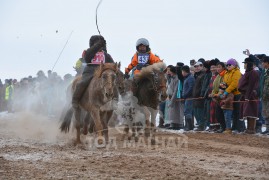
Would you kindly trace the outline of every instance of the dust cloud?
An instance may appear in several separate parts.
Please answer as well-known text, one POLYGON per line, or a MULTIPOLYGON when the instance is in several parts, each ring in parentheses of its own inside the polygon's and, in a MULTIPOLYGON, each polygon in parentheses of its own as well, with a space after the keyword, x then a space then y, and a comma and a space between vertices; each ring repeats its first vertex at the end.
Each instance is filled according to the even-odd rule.
POLYGON ((61 142, 67 139, 67 135, 64 134, 60 132, 59 128, 60 124, 59 120, 55 118, 48 118, 48 117, 31 112, 27 112, 25 111, 23 112, 19 112, 12 114, 7 114, 1 113, 0 118, 0 123, 1 129, 5 129, 5 135, 11 135, 15 138, 19 138, 23 140, 28 140, 35 141, 41 143, 47 143, 52 144, 56 143, 61 142))

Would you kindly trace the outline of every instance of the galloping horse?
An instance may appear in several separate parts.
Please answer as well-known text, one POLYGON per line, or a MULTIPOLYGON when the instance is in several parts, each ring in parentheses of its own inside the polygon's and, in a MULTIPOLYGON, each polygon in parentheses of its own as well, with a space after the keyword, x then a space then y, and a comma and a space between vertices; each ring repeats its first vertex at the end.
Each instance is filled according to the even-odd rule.
POLYGON ((132 81, 131 87, 133 94, 137 99, 137 104, 141 106, 145 117, 146 126, 145 131, 145 136, 149 136, 150 134, 150 129, 155 128, 156 122, 156 114, 157 116, 159 102, 166 100, 167 96, 166 91, 167 90, 166 85, 167 80, 166 79, 165 74, 163 71, 166 67, 166 65, 162 62, 161 62, 142 68, 142 69, 140 73, 134 76, 133 83, 132 81))
MULTIPOLYGON (((108 134, 107 123, 109 116, 107 113, 112 114, 113 111, 109 110, 101 110, 102 106, 108 103, 118 96, 117 88, 116 83, 117 75, 119 71, 118 64, 116 63, 105 63, 100 65, 100 67, 96 70, 94 75, 86 91, 83 95, 81 100, 79 104, 81 109, 75 110, 75 121, 74 125, 77 131, 76 140, 77 143, 81 143, 80 139, 81 117, 81 110, 85 110, 87 113, 84 119, 84 131, 86 128, 86 133, 87 133, 89 122, 90 124, 90 119, 94 121, 94 126, 98 136, 98 144, 103 144, 103 131, 105 134, 105 138, 108 139, 108 134)), ((69 131, 69 128, 71 121, 73 110, 69 108, 64 118, 60 128, 61 130, 66 132, 69 131)), ((81 77, 79 77, 73 81, 72 87, 73 91, 77 83, 81 77)))

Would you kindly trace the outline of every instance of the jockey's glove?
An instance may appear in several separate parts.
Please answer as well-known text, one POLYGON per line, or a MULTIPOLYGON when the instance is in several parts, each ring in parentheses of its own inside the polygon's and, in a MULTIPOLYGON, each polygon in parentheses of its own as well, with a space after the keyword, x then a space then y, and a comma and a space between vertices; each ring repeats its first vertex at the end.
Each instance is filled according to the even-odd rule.
POLYGON ((124 75, 124 79, 129 79, 130 76, 129 73, 126 72, 124 75))

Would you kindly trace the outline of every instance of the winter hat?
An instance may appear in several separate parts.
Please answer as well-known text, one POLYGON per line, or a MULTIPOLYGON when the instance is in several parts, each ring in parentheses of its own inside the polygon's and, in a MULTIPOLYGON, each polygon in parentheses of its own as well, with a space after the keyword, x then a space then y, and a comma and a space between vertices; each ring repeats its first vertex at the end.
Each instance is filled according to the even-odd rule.
POLYGON ((203 63, 199 61, 197 62, 196 62, 194 66, 198 66, 203 65, 203 63))
POLYGON ((265 54, 256 54, 253 56, 255 56, 260 59, 264 59, 262 58, 266 56, 265 54))
POLYGON ((175 66, 171 66, 170 69, 171 72, 175 74, 177 74, 177 71, 175 66))
POLYGON ((190 59, 190 65, 193 66, 194 66, 196 62, 193 58, 191 61, 190 59))
POLYGON ((204 63, 205 61, 205 59, 203 58, 201 58, 197 61, 200 62, 204 63))
POLYGON ((255 63, 254 59, 248 57, 246 58, 245 58, 244 62, 241 63, 255 63))
POLYGON ((92 36, 91 37, 89 43, 90 47, 94 45, 98 40, 105 40, 103 36, 99 35, 94 35, 92 36))
POLYGON ((137 52, 139 49, 138 49, 140 45, 142 45, 146 46, 146 51, 148 52, 150 50, 149 45, 149 41, 145 38, 141 38, 137 40, 136 44, 136 48, 137 52))
POLYGON ((263 58, 263 62, 265 62, 269 63, 269 56, 264 56, 263 58))
POLYGON ((211 61, 205 61, 203 64, 205 68, 210 69, 210 65, 211 67, 210 62, 211 61))
POLYGON ((184 65, 185 64, 181 62, 177 62, 176 66, 177 65, 179 67, 183 67, 184 65))
POLYGON ((220 62, 217 58, 216 59, 212 59, 209 64, 211 65, 209 66, 215 65, 216 66, 218 62, 220 62))
POLYGON ((228 60, 226 64, 228 64, 226 65, 230 64, 234 66, 238 65, 237 64, 237 61, 234 59, 232 58, 228 60))

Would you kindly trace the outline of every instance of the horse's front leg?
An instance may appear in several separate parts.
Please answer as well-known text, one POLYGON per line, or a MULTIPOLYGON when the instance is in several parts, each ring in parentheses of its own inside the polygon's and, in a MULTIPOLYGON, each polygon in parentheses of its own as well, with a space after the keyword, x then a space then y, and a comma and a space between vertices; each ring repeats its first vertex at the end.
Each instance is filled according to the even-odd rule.
POLYGON ((106 142, 108 143, 109 139, 108 134, 108 123, 111 117, 112 117, 113 111, 107 111, 105 112, 101 112, 101 121, 103 125, 103 130, 106 142))
POLYGON ((83 134, 85 135, 89 134, 88 133, 89 127, 88 129, 90 122, 90 116, 89 112, 87 112, 84 118, 84 119, 83 134))
POLYGON ((95 129, 97 133, 98 143, 100 145, 102 145, 104 143, 103 140, 103 127, 100 116, 100 112, 99 108, 95 107, 92 107, 91 114, 95 124, 95 129))
POLYGON ((151 120, 151 128, 155 129, 156 127, 156 118, 158 111, 158 110, 152 108, 148 108, 150 112, 151 120))
POLYGON ((76 138, 77 136, 76 143, 76 144, 80 144, 81 143, 80 136, 80 127, 81 129, 80 121, 81 113, 81 109, 77 109, 73 110, 75 111, 75 124, 74 124, 77 131, 77 135, 76 138))
POLYGON ((149 108, 149 109, 151 116, 151 124, 150 122, 151 130, 151 136, 152 134, 151 140, 151 144, 155 144, 155 139, 156 125, 156 118, 158 111, 158 110, 151 108, 149 108))
POLYGON ((149 109, 145 106, 144 105, 143 109, 145 117, 145 126, 146 124, 145 131, 145 136, 148 137, 150 136, 150 131, 151 127, 150 120, 150 113, 149 109))

